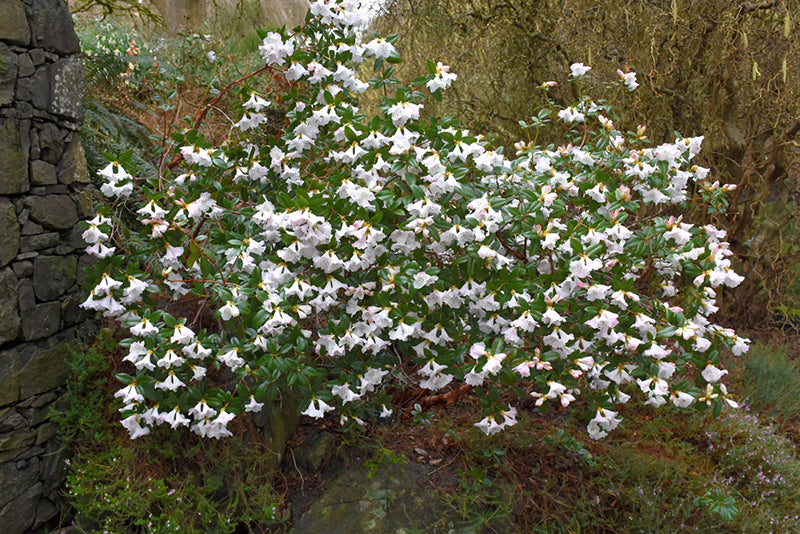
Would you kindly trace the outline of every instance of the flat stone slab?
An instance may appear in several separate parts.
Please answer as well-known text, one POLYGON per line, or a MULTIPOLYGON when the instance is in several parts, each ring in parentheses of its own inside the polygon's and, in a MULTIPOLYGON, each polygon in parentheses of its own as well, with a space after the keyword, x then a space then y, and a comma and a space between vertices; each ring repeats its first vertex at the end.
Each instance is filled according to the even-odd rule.
POLYGON ((330 480, 323 491, 309 509, 294 524, 291 534, 304 534, 316 532, 331 534, 410 534, 414 532, 422 532, 435 534, 456 533, 467 534, 477 531, 472 527, 442 516, 443 505, 437 495, 432 475, 436 468, 413 462, 404 462, 399 464, 386 464, 373 469, 365 467, 348 468, 330 480))

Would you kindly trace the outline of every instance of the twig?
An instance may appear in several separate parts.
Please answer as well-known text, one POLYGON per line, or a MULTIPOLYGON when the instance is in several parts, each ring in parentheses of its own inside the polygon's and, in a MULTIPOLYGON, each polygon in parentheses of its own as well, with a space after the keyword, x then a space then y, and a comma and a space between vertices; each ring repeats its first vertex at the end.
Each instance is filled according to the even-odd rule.
POLYGON ((528 258, 524 255, 513 249, 510 246, 502 236, 498 230, 495 235, 499 241, 506 251, 512 254, 515 258, 524 263, 528 263, 528 258))
MULTIPOLYGON (((266 65, 252 72, 247 74, 228 84, 210 101, 198 112, 193 122, 192 129, 197 129, 200 125, 208 112, 216 105, 226 92, 236 85, 241 83, 252 77, 258 75, 272 67, 268 65, 266 65)), ((180 163, 183 159, 183 155, 176 155, 173 159, 167 166, 170 170, 180 163)))

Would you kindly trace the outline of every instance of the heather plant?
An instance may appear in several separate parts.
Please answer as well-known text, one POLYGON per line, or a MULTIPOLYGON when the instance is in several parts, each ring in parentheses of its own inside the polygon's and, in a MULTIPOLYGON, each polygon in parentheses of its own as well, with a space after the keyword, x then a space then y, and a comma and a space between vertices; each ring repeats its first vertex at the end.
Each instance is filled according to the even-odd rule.
MULTIPOLYGON (((445 64, 428 62, 428 73, 404 85, 392 76, 400 59, 392 38, 358 33, 367 18, 355 2, 317 1, 298 30, 265 33, 259 50, 265 65, 251 75, 267 75, 275 82, 259 93, 242 93, 243 108, 224 143, 212 145, 197 128, 171 134, 175 158, 154 177, 138 177, 128 153, 111 160, 100 173, 109 203, 84 228, 89 252, 99 258, 84 307, 120 321, 130 331, 121 379, 122 423, 133 438, 149 434, 155 426, 186 427, 203 437, 229 437, 231 420, 286 395, 303 399, 304 415, 319 418, 336 409, 342 424, 364 425, 365 413, 388 416, 393 408, 387 385, 399 383, 432 391, 475 387, 486 415, 474 425, 490 435, 516 423, 517 409, 500 398, 529 397, 539 406, 554 402, 566 407, 582 397, 589 406, 589 435, 600 439, 620 424, 619 407, 632 399, 652 406, 711 407, 718 413, 724 402, 736 406, 720 380, 726 373, 719 360, 722 350, 746 351, 747 340, 713 322, 718 292, 743 280, 733 271, 725 232, 681 216, 690 204, 712 214, 724 209, 726 187, 693 161, 702 146, 699 136, 651 146, 642 125, 633 133, 618 130, 614 106, 580 93, 576 102, 564 108, 548 104, 523 124, 537 140, 539 130, 560 132, 564 142, 543 147, 520 141, 512 159, 450 118, 420 118, 427 97, 438 99, 457 78, 445 64), (370 91, 380 95, 379 113, 369 117, 360 112, 359 97, 370 91), (280 109, 278 129, 267 117, 270 109, 280 109)), ((635 72, 622 71, 605 89, 622 99, 637 86, 635 72)), ((569 80, 579 89, 592 68, 575 62, 569 80)), ((546 93, 556 82, 545 82, 540 89, 546 93)))
POLYGON ((800 464, 797 459, 795 444, 781 433, 775 425, 759 423, 759 416, 746 409, 727 414, 718 420, 710 423, 705 433, 707 454, 717 467, 714 482, 732 492, 738 499, 738 507, 749 523, 758 526, 758 531, 790 532, 800 528, 800 517, 797 513, 796 505, 800 480, 800 464))

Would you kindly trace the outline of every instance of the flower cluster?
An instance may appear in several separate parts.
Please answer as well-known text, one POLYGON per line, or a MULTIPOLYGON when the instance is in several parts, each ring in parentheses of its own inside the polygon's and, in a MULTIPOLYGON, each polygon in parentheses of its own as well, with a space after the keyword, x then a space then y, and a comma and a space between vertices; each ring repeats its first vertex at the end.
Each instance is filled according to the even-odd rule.
MULTIPOLYGON (((362 38, 353 28, 366 19, 354 1, 314 1, 305 27, 292 34, 266 33, 259 53, 275 78, 284 81, 272 94, 247 94, 237 134, 222 148, 209 146, 196 131, 177 136, 183 169, 152 180, 134 178, 123 157, 103 171, 105 194, 117 196, 138 218, 136 248, 117 238, 109 211, 86 224, 85 238, 100 259, 86 307, 120 320, 130 331, 126 361, 135 374, 121 373, 124 426, 137 438, 156 425, 184 426, 205 437, 223 437, 235 415, 255 411, 287 392, 305 399, 303 414, 319 418, 336 408, 344 421, 363 423, 364 414, 380 405, 382 417, 391 413, 385 386, 398 378, 433 392, 462 383, 479 389, 488 415, 475 425, 489 435, 517 422, 517 409, 499 402, 498 386, 506 385, 535 399, 537 405, 555 402, 565 407, 584 397, 597 413, 588 426, 591 437, 600 438, 620 423, 617 406, 635 398, 655 407, 669 402, 685 408, 700 398, 717 406, 728 392, 721 389, 719 355, 725 347, 746 351, 747 340, 712 322, 719 289, 738 284, 723 231, 681 219, 682 207, 691 199, 713 206, 723 198, 723 187, 709 181, 708 170, 694 164, 702 138, 681 139, 651 148, 643 135, 617 130, 612 107, 586 98, 556 114, 567 134, 563 145, 542 148, 519 142, 513 160, 449 119, 422 119, 426 91, 436 97, 457 78, 445 65, 429 62, 428 74, 405 86, 391 76, 399 59, 391 38, 362 38), (270 101, 282 102, 285 121, 280 134, 253 138, 266 122, 270 101), (366 117, 356 97, 371 89, 383 94, 378 115, 366 117), (164 302, 183 299, 191 314, 166 313, 164 302), (216 315, 218 326, 201 328, 197 318, 208 309, 216 315)), ((632 91, 637 83, 631 72, 619 82, 632 91)), ((585 76, 591 67, 575 64, 571 76, 585 76)))

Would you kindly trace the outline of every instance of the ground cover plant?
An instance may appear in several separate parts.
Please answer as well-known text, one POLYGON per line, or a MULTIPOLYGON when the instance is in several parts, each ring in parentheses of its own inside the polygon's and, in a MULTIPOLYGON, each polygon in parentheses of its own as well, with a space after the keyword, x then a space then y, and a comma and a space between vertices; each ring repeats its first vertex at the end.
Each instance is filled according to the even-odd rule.
MULTIPOLYGON (((636 87, 636 74, 621 70, 597 100, 581 93, 572 107, 549 104, 522 119, 531 139, 518 144, 513 160, 451 119, 423 119, 426 97, 438 98, 456 78, 443 64, 430 63, 427 75, 405 85, 394 78, 394 40, 352 33, 346 26, 362 17, 348 4, 316 3, 306 31, 267 33, 261 44, 262 67, 230 86, 223 84, 184 126, 174 130, 176 111, 166 97, 157 116, 166 120, 154 140, 165 152, 144 166, 132 154, 109 154, 98 185, 111 202, 83 234, 100 260, 86 305, 120 321, 126 340, 117 360, 126 386, 116 392, 124 423, 137 445, 110 444, 103 457, 129 465, 125 470, 73 470, 73 500, 90 523, 166 531, 178 524, 195 526, 171 499, 204 492, 180 470, 163 479, 139 465, 134 450, 154 448, 153 469, 177 444, 205 458, 235 454, 237 445, 207 444, 198 437, 242 436, 249 413, 286 394, 303 396, 308 415, 348 426, 391 417, 393 409, 434 435, 459 396, 467 401, 451 434, 463 441, 460 493, 475 500, 450 503, 488 529, 498 519, 523 531, 604 530, 677 507, 676 521, 700 530, 749 517, 743 503, 756 501, 753 488, 721 483, 748 469, 776 480, 776 464, 791 463, 793 453, 766 466, 734 462, 726 474, 702 467, 702 448, 676 428, 690 420, 677 414, 677 407, 722 408, 736 403, 719 380, 725 373, 726 348, 743 352, 747 340, 712 322, 718 293, 741 279, 732 269, 724 232, 680 217, 690 203, 710 212, 724 208, 727 189, 697 163, 700 137, 650 144, 646 129, 620 131, 615 111, 636 87), (682 438, 631 451, 593 443, 616 427, 623 416, 655 437, 665 425, 682 438), (546 450, 542 473, 568 459, 567 487, 585 489, 580 481, 591 481, 596 492, 560 494, 555 484, 518 478, 520 462, 546 450), (534 503, 509 499, 509 489, 555 496, 530 520, 523 519, 534 503), (228 123, 204 131, 204 110, 238 101, 244 109, 222 111, 228 123), (365 117, 358 106, 362 92, 376 91, 382 99, 377 115, 365 117), (498 430, 532 426, 537 415, 548 423, 540 432, 499 437, 498 430), (156 495, 147 507, 129 509, 125 492, 156 495), (91 483, 107 474, 112 499, 96 499, 91 483), (564 144, 538 147, 536 141, 544 130, 559 132, 564 144), (694 482, 661 484, 657 473, 672 470, 678 479, 703 474, 694 482), (144 475, 135 489, 114 483, 129 473, 144 475), (555 498, 569 499, 577 505, 559 511, 555 498), (651 407, 668 403, 663 415, 652 416, 651 407)), ((235 529, 229 491, 190 501, 207 510, 203 529, 235 529)), ((755 507, 759 526, 772 519, 791 526, 791 516, 777 513, 790 496, 779 483, 775 507, 755 507)), ((591 73, 588 66, 575 64, 566 82, 580 88, 591 73)), ((248 524, 278 529, 264 513, 248 524)), ((716 439, 726 441, 729 430, 717 430, 716 439)), ((634 434, 623 428, 617 445, 634 434)), ((768 431, 753 423, 750 435, 768 431)), ((777 450, 791 447, 775 436, 777 450)), ((270 497, 282 518, 279 497, 270 497)), ((545 101, 552 83, 540 88, 545 101)), ((171 95, 166 83, 156 94, 171 95)))
POLYGON ((241 431, 231 441, 211 442, 171 433, 154 436, 150 442, 131 447, 128 435, 115 424, 119 402, 113 399, 114 367, 124 357, 118 347, 118 332, 103 329, 92 344, 74 354, 71 363, 74 374, 59 408, 52 414, 60 429, 60 435, 71 452, 64 495, 63 521, 85 532, 155 532, 200 532, 231 533, 250 525, 263 530, 282 523, 286 511, 283 499, 272 487, 275 474, 275 461, 259 436, 241 431))

